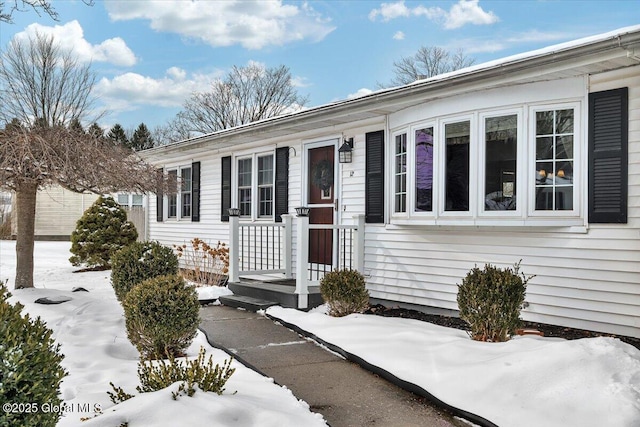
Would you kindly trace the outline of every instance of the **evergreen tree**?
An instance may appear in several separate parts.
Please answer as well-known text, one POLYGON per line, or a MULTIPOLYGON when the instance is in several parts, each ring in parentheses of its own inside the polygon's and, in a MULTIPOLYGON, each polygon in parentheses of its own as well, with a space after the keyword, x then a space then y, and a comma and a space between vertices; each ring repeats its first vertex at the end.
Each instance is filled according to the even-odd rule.
POLYGON ((111 140, 117 145, 121 145, 129 147, 129 141, 126 134, 124 130, 120 124, 116 123, 110 130, 107 134, 107 138, 111 140))
POLYGON ((133 150, 138 151, 148 149, 154 147, 154 141, 149 130, 144 123, 141 123, 135 131, 132 137, 130 142, 130 146, 133 150))
POLYGON ((88 129, 87 133, 97 138, 102 138, 104 135, 104 131, 98 124, 94 122, 88 129))
POLYGON ((82 134, 83 133, 85 133, 83 126, 77 118, 75 118, 70 121, 68 126, 69 130, 82 134))
POLYGON ((75 266, 84 264, 88 267, 108 268, 110 264, 112 255, 120 249, 136 241, 138 234, 132 222, 128 221, 126 211, 116 203, 112 197, 104 197, 100 196, 77 222, 76 228, 71 235, 72 246, 70 251, 74 254, 69 260, 75 266))

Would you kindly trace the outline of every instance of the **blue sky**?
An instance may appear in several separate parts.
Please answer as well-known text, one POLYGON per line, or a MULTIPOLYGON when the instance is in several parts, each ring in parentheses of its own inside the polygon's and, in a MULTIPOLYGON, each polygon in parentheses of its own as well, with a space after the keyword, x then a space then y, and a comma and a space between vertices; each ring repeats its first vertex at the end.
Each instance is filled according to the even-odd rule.
POLYGON ((272 67, 283 64, 289 67, 300 94, 309 96, 308 108, 373 91, 393 78, 393 62, 416 52, 420 46, 438 46, 451 50, 462 49, 479 63, 640 23, 640 0, 565 1, 541 0, 499 1, 475 0, 435 1, 326 1, 136 0, 95 0, 95 5, 89 8, 79 0, 52 0, 60 18, 58 22, 32 12, 14 13, 14 24, 0 23, 0 46, 3 50, 14 35, 36 31, 53 34, 64 47, 72 47, 81 59, 91 61, 99 80, 96 88, 101 108, 108 112, 99 124, 108 129, 117 122, 128 130, 143 122, 152 129, 171 120, 192 91, 205 91, 212 80, 223 75, 234 65, 243 66, 253 61, 272 67))

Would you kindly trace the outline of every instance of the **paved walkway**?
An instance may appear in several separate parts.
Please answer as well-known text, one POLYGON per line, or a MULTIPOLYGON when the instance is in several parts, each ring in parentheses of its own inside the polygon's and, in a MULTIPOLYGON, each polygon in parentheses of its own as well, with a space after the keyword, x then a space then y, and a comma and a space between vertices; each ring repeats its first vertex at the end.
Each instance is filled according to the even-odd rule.
POLYGON ((296 397, 305 401, 310 405, 312 411, 320 413, 332 427, 361 426, 382 426, 405 427, 423 426, 434 427, 468 426, 468 424, 456 419, 429 404, 426 400, 402 389, 321 347, 286 328, 259 314, 223 306, 208 306, 201 309, 201 329, 205 331, 211 344, 231 352, 239 360, 290 389, 296 397))

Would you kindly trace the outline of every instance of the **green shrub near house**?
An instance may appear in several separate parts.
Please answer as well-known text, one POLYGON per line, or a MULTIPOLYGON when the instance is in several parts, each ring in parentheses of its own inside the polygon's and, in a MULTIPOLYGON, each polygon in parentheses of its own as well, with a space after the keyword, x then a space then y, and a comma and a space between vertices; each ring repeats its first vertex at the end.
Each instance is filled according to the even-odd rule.
POLYGON ((519 271, 520 263, 516 263, 513 268, 508 267, 503 269, 487 264, 482 270, 476 267, 472 269, 462 281, 458 288, 457 300, 459 309, 459 316, 469 324, 471 338, 480 341, 500 342, 507 341, 521 324, 520 315, 525 299, 527 282, 534 276, 526 276, 519 271))
POLYGON ((366 310, 369 304, 369 295, 366 289, 364 277, 357 270, 336 270, 326 274, 320 282, 320 291, 324 301, 328 304, 330 316, 340 317, 355 313, 360 313, 366 310))
POLYGON ((44 407, 52 408, 59 407, 61 400, 59 396, 59 386, 66 373, 61 364, 63 357, 51 336, 52 332, 40 318, 32 319, 26 314, 20 314, 23 307, 20 303, 13 305, 6 300, 11 296, 4 284, 0 283, 0 402, 2 409, 0 413, 0 426, 25 427, 55 427, 60 417, 60 411, 42 411, 44 407))
POLYGON ((126 295, 123 301, 126 328, 128 338, 139 351, 143 358, 162 359, 173 357, 182 356, 196 335, 199 322, 199 314, 200 306, 195 288, 187 284, 182 277, 177 274, 172 274, 148 279, 135 285, 126 295))
POLYGON ((171 248, 164 246, 157 242, 134 242, 114 254, 112 258, 112 264, 111 281, 117 298, 121 303, 129 291, 137 284, 145 280, 158 276, 176 274, 178 273, 178 259, 171 248))
POLYGON ((127 220, 126 212, 113 198, 101 196, 88 208, 77 222, 76 226, 71 235, 72 246, 70 250, 72 255, 69 260, 74 266, 85 265, 91 268, 106 268, 110 266, 112 256, 120 249, 136 241, 138 234, 134 224, 127 220))

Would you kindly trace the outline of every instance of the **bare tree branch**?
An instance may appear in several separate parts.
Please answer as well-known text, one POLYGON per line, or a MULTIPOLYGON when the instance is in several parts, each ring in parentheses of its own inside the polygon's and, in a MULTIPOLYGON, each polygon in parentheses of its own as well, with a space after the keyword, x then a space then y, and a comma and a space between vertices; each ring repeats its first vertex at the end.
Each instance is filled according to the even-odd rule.
MULTIPOLYGON (((51 17, 53 20, 58 21, 59 16, 49 0, 12 0, 6 1, 2 0, 0 3, 0 22, 13 23, 13 19, 12 19, 14 12, 25 12, 29 10, 33 10, 40 16, 42 16, 41 12, 43 12, 51 17)), ((93 6, 95 0, 82 0, 86 5, 93 6)))
POLYGON ((284 66, 266 68, 257 64, 252 64, 245 67, 234 67, 225 78, 215 81, 208 92, 193 93, 190 99, 185 102, 183 109, 169 125, 170 131, 163 131, 165 137, 182 139, 199 134, 205 134, 275 116, 294 109, 299 109, 307 103, 308 99, 299 95, 292 82, 289 69, 284 66))

